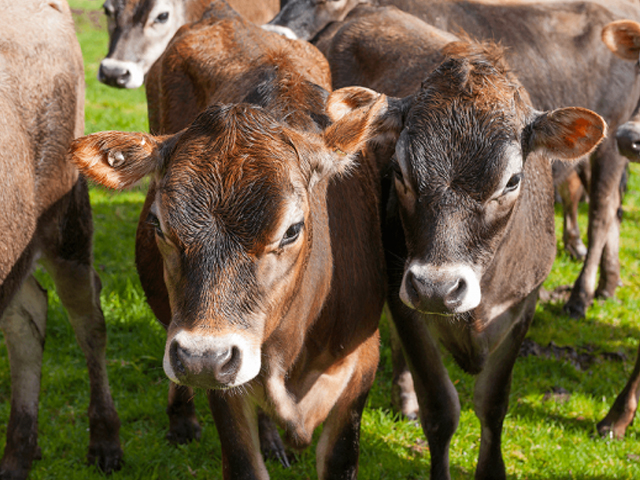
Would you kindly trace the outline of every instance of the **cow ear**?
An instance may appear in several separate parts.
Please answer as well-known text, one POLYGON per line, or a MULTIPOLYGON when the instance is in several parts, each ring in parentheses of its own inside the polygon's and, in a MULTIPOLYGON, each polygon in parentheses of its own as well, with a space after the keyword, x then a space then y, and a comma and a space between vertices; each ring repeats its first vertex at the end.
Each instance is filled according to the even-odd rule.
POLYGON ((325 143, 330 150, 346 157, 352 156, 364 148, 368 143, 385 144, 395 144, 404 124, 404 114, 408 103, 404 100, 386 96, 369 89, 361 87, 345 87, 331 93, 327 100, 326 111, 328 116, 334 123, 325 130, 325 143))
POLYGON ((527 127, 523 140, 525 150, 529 152, 538 151, 543 153, 550 158, 569 161, 578 159, 592 152, 605 137, 607 130, 606 122, 597 114, 587 109, 575 107, 569 107, 542 113, 527 127))
POLYGON ((71 161, 79 168, 82 173, 94 181, 105 186, 115 189, 122 189, 132 186, 146 176, 162 168, 163 164, 162 145, 169 137, 157 137, 149 134, 109 131, 96 133, 73 140, 69 152, 71 161))
POLYGON ((601 38, 606 45, 614 54, 623 59, 635 62, 638 61, 640 54, 640 23, 630 20, 620 20, 609 23, 602 30, 601 38))

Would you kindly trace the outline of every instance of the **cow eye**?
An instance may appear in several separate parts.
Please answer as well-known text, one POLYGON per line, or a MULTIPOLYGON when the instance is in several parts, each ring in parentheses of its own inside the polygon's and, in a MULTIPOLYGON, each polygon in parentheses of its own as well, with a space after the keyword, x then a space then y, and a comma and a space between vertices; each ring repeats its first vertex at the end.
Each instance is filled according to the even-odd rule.
POLYGON ((284 235, 280 244, 281 248, 294 242, 298 237, 304 226, 304 221, 291 225, 287 230, 284 235))
POLYGON ((146 223, 154 228, 156 234, 162 238, 164 238, 164 235, 161 228, 160 222, 157 216, 154 214, 150 212, 147 217, 146 219, 146 223))
POLYGON ((163 12, 156 17, 155 22, 156 23, 166 23, 168 20, 169 16, 169 12, 163 12))
POLYGON ((522 173, 517 173, 519 174, 516 174, 511 177, 506 185, 503 193, 508 193, 517 189, 521 182, 523 175, 522 173))

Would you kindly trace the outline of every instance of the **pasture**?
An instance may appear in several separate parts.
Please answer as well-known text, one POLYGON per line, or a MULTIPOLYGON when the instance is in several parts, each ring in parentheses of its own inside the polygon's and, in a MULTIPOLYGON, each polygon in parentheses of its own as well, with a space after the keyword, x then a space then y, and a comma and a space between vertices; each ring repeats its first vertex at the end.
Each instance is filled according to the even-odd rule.
MULTIPOLYGON (((503 452, 510 479, 640 479, 640 430, 637 424, 629 429, 623 441, 598 438, 594 425, 604 416, 632 371, 640 335, 640 168, 632 164, 621 232, 622 285, 614 299, 596 301, 584 320, 573 320, 562 313, 563 299, 540 302, 527 340, 551 352, 519 358, 515 366, 509 408, 503 431, 503 452)), ((217 479, 222 477, 219 440, 203 392, 197 392, 196 404, 203 431, 201 440, 185 446, 171 446, 164 438, 169 425, 165 412, 168 382, 162 368, 165 334, 146 304, 134 266, 134 235, 145 192, 144 184, 126 193, 117 193, 93 186, 91 190, 95 229, 95 264, 103 282, 102 301, 108 328, 107 356, 111 388, 122 424, 121 439, 125 457, 124 469, 112 475, 112 479, 217 479)), ((31 479, 97 479, 105 476, 86 464, 89 389, 85 363, 65 314, 45 274, 38 277, 49 290, 49 316, 43 372, 39 429, 43 459, 34 463, 31 479)), ((359 479, 427 479, 429 470, 429 451, 418 424, 401 419, 390 409, 391 365, 386 318, 382 323, 383 342, 380 367, 363 417, 359 479)), ((98 66, 108 46, 101 0, 70 0, 84 57, 86 80, 86 133, 107 130, 147 131, 145 90, 118 91, 100 84, 96 78, 98 66)), ((445 353, 449 373, 459 392, 462 408, 460 424, 451 444, 451 472, 454 479, 471 478, 478 454, 480 427, 472 408, 473 377, 462 372, 445 353)), ((314 451, 310 449, 295 456, 295 463, 288 471, 272 460, 267 463, 272 479, 316 479, 314 451)), ((569 258, 559 242, 556 263, 544 286, 549 292, 574 282, 581 265, 569 258)), ((4 445, 10 404, 10 375, 5 343, 0 344, 0 442, 4 445)), ((586 205, 581 206, 581 228, 586 237, 586 205)), ((561 216, 556 216, 557 232, 560 239, 561 216)))

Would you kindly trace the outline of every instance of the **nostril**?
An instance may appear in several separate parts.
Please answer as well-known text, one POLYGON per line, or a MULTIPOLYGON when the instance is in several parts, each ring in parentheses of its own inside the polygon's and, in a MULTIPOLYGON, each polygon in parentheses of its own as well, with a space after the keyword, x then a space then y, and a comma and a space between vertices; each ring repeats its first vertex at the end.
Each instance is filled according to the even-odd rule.
POLYGON ((445 300, 445 304, 449 307, 455 307, 461 303, 468 289, 467 283, 464 278, 458 278, 450 288, 446 295, 445 300))
POLYGON ((122 74, 118 76, 117 81, 118 85, 123 86, 125 86, 130 79, 131 78, 131 74, 129 70, 125 70, 122 74))
POLYGON ((241 365, 242 355, 240 349, 234 345, 233 347, 226 351, 223 357, 218 359, 217 363, 219 366, 216 372, 216 378, 222 383, 227 383, 231 382, 239 370, 241 365))
POLYGON ((172 365, 177 374, 184 375, 186 374, 186 368, 184 363, 184 359, 188 356, 188 352, 187 352, 174 340, 171 344, 169 352, 172 365))

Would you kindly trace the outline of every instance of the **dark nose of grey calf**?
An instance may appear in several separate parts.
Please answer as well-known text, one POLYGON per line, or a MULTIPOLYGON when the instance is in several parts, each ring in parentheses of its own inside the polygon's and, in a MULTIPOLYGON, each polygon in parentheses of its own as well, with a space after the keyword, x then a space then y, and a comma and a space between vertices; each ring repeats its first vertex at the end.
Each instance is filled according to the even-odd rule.
POLYGON ((454 313, 455 309, 461 305, 467 292, 468 288, 466 280, 460 277, 458 278, 436 281, 430 278, 424 276, 420 276, 409 270, 406 274, 405 282, 406 282, 405 288, 410 301, 414 308, 425 313, 448 314, 454 313))

